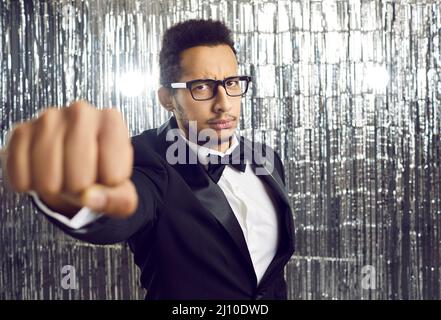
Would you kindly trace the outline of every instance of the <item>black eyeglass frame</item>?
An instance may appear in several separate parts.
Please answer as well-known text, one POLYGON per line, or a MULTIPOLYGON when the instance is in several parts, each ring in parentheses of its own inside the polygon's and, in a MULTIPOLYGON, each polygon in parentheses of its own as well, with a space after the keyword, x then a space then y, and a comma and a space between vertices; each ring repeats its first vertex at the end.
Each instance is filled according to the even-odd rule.
POLYGON ((242 75, 243 76, 234 76, 228 77, 222 80, 208 79, 196 79, 186 82, 180 82, 170 83, 164 86, 173 89, 188 89, 193 99, 197 101, 205 101, 213 99, 217 95, 219 84, 225 89, 227 95, 233 97, 239 97, 244 96, 247 92, 249 87, 249 83, 253 80, 250 76, 246 76, 242 75), (213 91, 213 95, 211 97, 202 99, 195 98, 191 89, 193 84, 198 82, 202 82, 204 81, 210 81, 214 83, 213 91), (246 80, 246 86, 243 93, 234 95, 228 93, 228 89, 226 87, 226 82, 233 79, 246 80))

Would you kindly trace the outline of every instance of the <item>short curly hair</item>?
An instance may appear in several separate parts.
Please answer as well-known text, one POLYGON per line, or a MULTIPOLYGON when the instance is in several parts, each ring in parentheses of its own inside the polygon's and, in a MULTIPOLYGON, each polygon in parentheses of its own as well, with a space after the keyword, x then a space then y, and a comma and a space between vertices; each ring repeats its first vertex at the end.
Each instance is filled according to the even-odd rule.
POLYGON ((160 68, 160 84, 163 85, 178 81, 181 75, 180 60, 180 56, 183 51, 192 47, 203 45, 212 46, 222 44, 228 45, 236 55, 237 53, 235 49, 231 31, 224 23, 220 21, 197 19, 192 19, 177 24, 166 30, 163 37, 159 60, 160 68))

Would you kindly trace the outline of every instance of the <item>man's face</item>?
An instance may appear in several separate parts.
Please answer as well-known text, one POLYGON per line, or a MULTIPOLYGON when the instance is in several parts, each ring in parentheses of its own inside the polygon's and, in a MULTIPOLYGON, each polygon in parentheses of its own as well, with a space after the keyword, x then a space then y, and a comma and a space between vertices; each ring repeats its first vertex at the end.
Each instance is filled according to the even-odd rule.
MULTIPOLYGON (((209 100, 203 101, 197 101, 193 99, 189 89, 177 89, 172 99, 175 114, 180 128, 188 133, 189 121, 196 121, 198 133, 202 130, 211 128, 210 141, 218 144, 214 147, 220 150, 228 148, 229 144, 229 139, 233 134, 237 127, 240 115, 240 110, 241 98, 228 96, 224 88, 219 86, 215 97, 209 100), (226 128, 220 128, 211 123, 217 120, 231 120, 231 126, 226 128)), ((212 47, 206 46, 199 46, 190 48, 182 52, 181 57, 181 67, 182 75, 178 82, 185 82, 197 79, 211 79, 222 80, 228 77, 238 75, 238 67, 237 60, 231 48, 227 45, 217 45, 212 47)))

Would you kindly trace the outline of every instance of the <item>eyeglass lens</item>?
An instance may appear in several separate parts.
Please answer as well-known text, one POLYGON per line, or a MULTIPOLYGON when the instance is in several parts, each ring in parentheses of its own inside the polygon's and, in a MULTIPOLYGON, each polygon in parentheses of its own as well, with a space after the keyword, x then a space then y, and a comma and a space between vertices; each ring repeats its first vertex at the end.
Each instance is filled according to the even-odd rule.
MULTIPOLYGON (((214 80, 203 80, 192 83, 190 90, 192 94, 193 98, 200 100, 204 100, 212 98, 216 92, 218 83, 214 80)), ((233 96, 240 96, 246 92, 247 86, 247 79, 241 79, 238 77, 236 78, 230 78, 225 81, 225 89, 228 95, 233 96)))

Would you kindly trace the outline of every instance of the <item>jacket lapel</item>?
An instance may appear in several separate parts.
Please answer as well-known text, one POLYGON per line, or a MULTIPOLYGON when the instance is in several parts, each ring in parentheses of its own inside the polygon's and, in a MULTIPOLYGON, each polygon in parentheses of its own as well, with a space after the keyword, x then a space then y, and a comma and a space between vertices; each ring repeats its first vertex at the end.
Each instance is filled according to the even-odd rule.
POLYGON ((294 252, 294 236, 291 207, 285 193, 281 191, 284 189, 282 182, 280 185, 277 181, 278 174, 275 174, 275 169, 272 174, 264 175, 259 176, 270 186, 270 189, 276 191, 274 193, 278 206, 279 236, 279 242, 275 256, 265 272, 258 286, 258 292, 261 288, 265 288, 274 278, 284 267, 294 252))
POLYGON ((279 244, 275 256, 265 272, 256 291, 259 291, 267 286, 273 279, 284 267, 289 260, 294 251, 294 230, 291 207, 287 195, 286 189, 280 176, 275 167, 275 162, 271 161, 272 157, 265 157, 265 152, 255 152, 256 148, 250 140, 244 140, 244 146, 247 150, 245 156, 253 154, 255 158, 252 167, 257 176, 265 182, 273 192, 272 196, 276 199, 279 225, 279 244))

